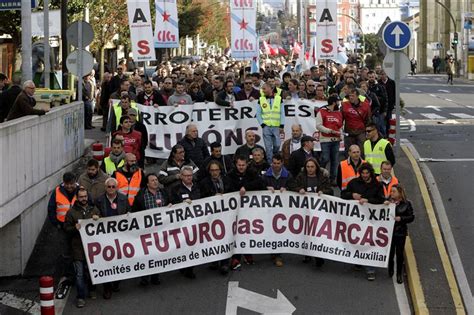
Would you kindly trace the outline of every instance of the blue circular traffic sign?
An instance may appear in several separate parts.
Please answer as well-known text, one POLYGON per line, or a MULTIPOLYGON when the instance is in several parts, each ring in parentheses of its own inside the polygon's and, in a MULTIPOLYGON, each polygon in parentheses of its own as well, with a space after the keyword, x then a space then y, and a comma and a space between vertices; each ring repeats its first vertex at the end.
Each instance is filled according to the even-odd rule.
POLYGON ((407 24, 400 21, 395 21, 386 25, 383 31, 383 40, 387 47, 393 50, 401 50, 408 46, 411 40, 412 34, 411 30, 407 24))

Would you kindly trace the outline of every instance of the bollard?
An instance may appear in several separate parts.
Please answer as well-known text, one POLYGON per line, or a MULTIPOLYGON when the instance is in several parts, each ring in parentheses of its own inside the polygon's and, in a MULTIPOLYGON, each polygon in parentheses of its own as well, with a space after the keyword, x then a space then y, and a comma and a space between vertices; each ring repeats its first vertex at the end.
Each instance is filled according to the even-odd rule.
POLYGON ((388 139, 392 145, 394 145, 396 141, 396 116, 392 114, 392 116, 390 120, 389 121, 389 127, 390 125, 388 139))
POLYGON ((92 144, 92 154, 94 159, 98 161, 102 161, 104 158, 104 151, 103 144, 99 142, 95 142, 97 143, 92 144))
POLYGON ((40 297, 41 315, 55 315, 54 298, 54 281, 52 277, 48 276, 43 276, 39 279, 40 291, 40 297))

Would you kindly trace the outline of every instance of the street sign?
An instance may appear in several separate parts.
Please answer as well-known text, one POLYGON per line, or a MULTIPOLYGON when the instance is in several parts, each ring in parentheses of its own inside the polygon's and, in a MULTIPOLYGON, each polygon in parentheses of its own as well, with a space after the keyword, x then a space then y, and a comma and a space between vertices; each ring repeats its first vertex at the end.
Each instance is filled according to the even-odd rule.
POLYGON ((67 42, 75 47, 79 49, 89 45, 93 41, 94 37, 92 26, 88 23, 84 21, 76 21, 69 26, 66 33, 67 42), (82 42, 83 43, 79 43, 79 30, 82 25, 82 42), (82 45, 79 48, 80 44, 82 45))
MULTIPOLYGON (((0 11, 17 10, 21 10, 21 0, 0 0, 0 11)), ((31 8, 33 9, 37 7, 37 0, 31 0, 31 8)))
POLYGON ((412 34, 411 30, 407 24, 400 21, 395 21, 386 25, 382 33, 383 40, 387 47, 393 50, 401 50, 408 46, 412 38, 412 34))
POLYGON ((91 72, 92 68, 93 70, 94 61, 93 57, 91 53, 85 50, 75 50, 69 54, 66 60, 66 64, 69 71, 73 74, 77 76, 82 76, 91 72), (79 72, 78 64, 79 62, 79 54, 81 54, 82 60, 82 71, 79 72))
POLYGON ((400 53, 400 61, 398 65, 395 64, 395 52, 389 50, 383 61, 383 68, 386 72, 387 76, 393 79, 395 78, 395 67, 399 65, 399 73, 400 77, 405 77, 409 74, 411 69, 411 65, 410 61, 408 57, 405 53, 401 52, 400 53))

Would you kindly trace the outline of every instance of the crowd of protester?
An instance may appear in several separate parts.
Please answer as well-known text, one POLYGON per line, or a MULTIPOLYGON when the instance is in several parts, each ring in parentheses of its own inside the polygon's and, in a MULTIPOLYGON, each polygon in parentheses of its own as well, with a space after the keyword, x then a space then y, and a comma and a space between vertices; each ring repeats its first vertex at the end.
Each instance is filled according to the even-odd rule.
MULTIPOLYGON (((106 217, 156 208, 230 192, 267 191, 273 194, 287 190, 303 194, 327 194, 364 203, 380 204, 392 202, 396 204, 395 227, 387 274, 392 277, 395 271, 394 256, 396 260, 397 283, 403 283, 403 250, 407 229, 406 225, 414 220, 413 210, 404 190, 391 170, 396 161, 391 144, 387 139, 388 123, 395 105, 395 83, 380 66, 371 69, 353 64, 341 65, 333 63, 321 64, 299 71, 299 65, 279 58, 265 61, 259 72, 252 73, 246 63, 222 57, 183 65, 172 64, 168 62, 160 64, 150 76, 146 76, 146 69, 133 68, 133 64, 119 63, 115 73, 106 71, 100 83, 93 73, 84 77, 83 98, 85 105, 85 129, 92 129, 92 112, 97 111, 103 118, 101 130, 111 135, 111 152, 103 161, 89 160, 87 170, 77 179, 73 173, 66 173, 61 184, 53 191, 48 206, 49 219, 57 229, 57 237, 63 241, 64 257, 70 257, 64 264, 63 279, 56 294, 58 298, 64 297, 69 287, 75 282, 77 289, 77 307, 84 307, 86 295, 95 299, 95 289, 91 284, 79 233, 79 219, 106 217), (201 138, 196 124, 188 124, 183 138, 173 145, 168 158, 164 161, 147 158, 144 153, 148 143, 147 129, 140 119, 138 104, 158 108, 162 106, 189 106, 201 102, 213 102, 220 106, 230 107, 243 100, 250 100, 255 107, 257 120, 262 129, 262 142, 251 129, 245 132, 245 143, 230 155, 222 155, 222 143, 207 143, 201 138), (291 125, 291 134, 284 135, 285 120, 284 101, 300 99, 315 100, 327 104, 316 111, 313 131, 305 135, 299 124, 291 125), (314 131, 320 133, 321 152, 315 151, 314 131), (147 171, 156 165, 157 172, 147 171)), ((255 264, 253 255, 235 255, 230 259, 213 263, 211 267, 224 275, 246 264, 255 264)), ((109 299, 120 290, 120 282, 104 284, 103 297, 109 299)), ((139 285, 160 284, 160 279, 157 274, 140 278, 139 285)), ((284 265, 284 255, 277 254, 270 256, 277 268, 284 265)), ((196 277, 194 267, 181 270, 182 274, 192 280, 196 277)), ((365 267, 368 281, 375 280, 375 268, 365 267)), ((314 264, 320 269, 325 262, 318 257, 314 264)), ((312 257, 304 257, 304 263, 312 262, 312 257)))

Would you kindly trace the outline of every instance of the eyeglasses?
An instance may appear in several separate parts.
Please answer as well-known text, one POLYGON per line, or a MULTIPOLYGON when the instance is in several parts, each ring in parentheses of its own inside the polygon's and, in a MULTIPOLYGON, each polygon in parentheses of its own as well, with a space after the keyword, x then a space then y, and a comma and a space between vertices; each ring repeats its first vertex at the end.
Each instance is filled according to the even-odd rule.
POLYGON ((108 185, 107 188, 116 188, 116 186, 114 185, 108 185))
POLYGON ((253 83, 251 82, 246 82, 243 84, 247 85, 251 85, 253 83))
POLYGON ((172 84, 172 82, 164 82, 164 84, 172 84))
POLYGON ((323 81, 328 81, 325 79, 321 79, 320 82, 323 81))
POLYGON ((306 86, 311 87, 315 87, 315 85, 309 84, 306 86))

